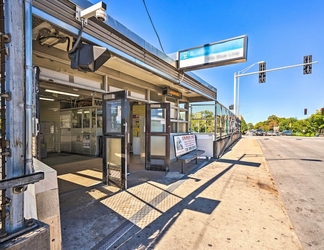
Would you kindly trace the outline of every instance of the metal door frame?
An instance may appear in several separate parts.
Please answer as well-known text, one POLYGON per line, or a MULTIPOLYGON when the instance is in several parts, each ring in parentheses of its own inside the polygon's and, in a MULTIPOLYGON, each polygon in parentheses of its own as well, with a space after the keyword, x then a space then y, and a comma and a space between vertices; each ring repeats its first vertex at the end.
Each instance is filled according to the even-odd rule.
POLYGON ((129 144, 129 133, 128 126, 130 106, 127 97, 127 90, 111 92, 102 95, 103 105, 102 103, 103 117, 103 167, 102 169, 103 173, 102 178, 104 183, 108 185, 112 185, 120 187, 122 189, 127 189, 127 172, 129 161, 128 142, 129 144), (120 183, 116 182, 116 178, 112 177, 117 173, 118 166, 113 166, 109 164, 109 156, 107 152, 113 148, 108 148, 107 142, 109 138, 115 138, 121 140, 121 147, 120 151, 121 155, 120 170, 120 183), (107 110, 109 102, 119 100, 121 101, 121 110, 120 131, 113 132, 107 128, 112 124, 108 122, 108 113, 111 110, 107 110))
POLYGON ((152 104, 146 104, 146 119, 145 142, 145 170, 154 170, 169 171, 170 165, 170 103, 156 103, 152 104), (165 110, 165 132, 151 132, 151 110, 160 108, 165 110), (158 156, 151 156, 151 136, 165 136, 165 146, 166 144, 165 153, 165 157, 158 156), (153 159, 164 160, 164 165, 157 165, 152 162, 153 159))

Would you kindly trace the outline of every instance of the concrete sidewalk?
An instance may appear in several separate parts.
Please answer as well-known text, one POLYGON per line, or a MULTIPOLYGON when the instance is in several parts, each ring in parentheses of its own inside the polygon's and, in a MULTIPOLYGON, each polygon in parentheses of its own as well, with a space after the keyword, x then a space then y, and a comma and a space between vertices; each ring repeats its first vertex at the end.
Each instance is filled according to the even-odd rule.
POLYGON ((176 172, 170 172, 162 179, 155 181, 149 181, 131 188, 126 191, 119 192, 103 185, 90 188, 85 192, 80 190, 72 195, 65 195, 60 198, 61 202, 72 205, 61 212, 62 226, 63 249, 235 249, 303 249, 294 231, 269 172, 260 148, 256 140, 252 138, 243 138, 219 160, 201 165, 194 171, 187 175, 182 175, 176 172))

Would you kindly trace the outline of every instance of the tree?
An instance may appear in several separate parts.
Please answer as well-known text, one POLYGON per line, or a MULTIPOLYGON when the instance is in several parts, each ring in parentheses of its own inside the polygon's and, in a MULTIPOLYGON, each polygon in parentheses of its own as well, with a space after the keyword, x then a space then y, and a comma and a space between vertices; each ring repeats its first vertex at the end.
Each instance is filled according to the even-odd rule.
POLYGON ((266 121, 262 122, 259 122, 255 124, 254 128, 257 129, 263 129, 261 130, 265 131, 269 130, 269 127, 266 121))
POLYGON ((308 130, 312 135, 316 135, 314 134, 318 133, 319 129, 324 128, 324 116, 322 115, 320 110, 317 110, 315 114, 313 114, 307 119, 309 123, 308 130))
MULTIPOLYGON (((265 131, 271 130, 275 127, 279 127, 279 131, 287 130, 291 130, 295 133, 301 134, 305 136, 313 136, 319 132, 319 130, 324 128, 324 116, 322 115, 321 109, 316 111, 316 113, 311 115, 308 119, 297 120, 297 118, 281 118, 274 115, 269 116, 267 120, 262 122, 259 122, 254 125, 254 129, 261 129, 265 131)), ((253 127, 253 124, 249 123, 247 128, 251 129, 249 126, 253 127)))
POLYGON ((241 123, 241 133, 244 134, 245 134, 245 133, 248 129, 248 127, 243 117, 242 116, 241 123))
POLYGON ((190 127, 191 131, 195 132, 204 133, 211 133, 215 131, 214 117, 212 111, 204 110, 205 111, 198 112, 194 114, 191 115, 191 125, 190 127))
POLYGON ((281 120, 280 125, 279 124, 280 131, 287 130, 293 130, 295 132, 293 129, 293 124, 298 120, 295 118, 283 118, 285 119, 281 120))
POLYGON ((272 116, 269 116, 266 122, 267 122, 267 127, 268 125, 269 130, 274 130, 274 127, 278 127, 280 122, 280 118, 274 115, 270 115, 272 116))
POLYGON ((251 123, 249 123, 247 124, 248 130, 250 130, 254 128, 254 125, 251 123))
POLYGON ((309 123, 308 119, 302 119, 304 120, 299 120, 295 122, 293 126, 295 127, 293 128, 295 131, 296 132, 303 135, 308 135, 310 133, 309 128, 309 123))

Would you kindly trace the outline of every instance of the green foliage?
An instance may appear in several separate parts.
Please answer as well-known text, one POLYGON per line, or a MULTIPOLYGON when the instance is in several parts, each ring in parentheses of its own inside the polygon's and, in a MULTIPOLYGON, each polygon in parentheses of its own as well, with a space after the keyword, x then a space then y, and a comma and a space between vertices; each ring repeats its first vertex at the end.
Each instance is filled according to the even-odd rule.
POLYGON ((244 134, 248 129, 248 127, 243 117, 242 116, 241 123, 241 133, 244 134))
POLYGON ((250 130, 254 128, 254 125, 251 123, 249 123, 247 124, 248 130, 250 130))
POLYGON ((191 125, 190 127, 191 131, 195 132, 204 133, 210 133, 215 131, 215 127, 214 120, 213 112, 206 110, 200 112, 193 114, 192 113, 191 121, 191 125))
POLYGON ((308 118, 300 120, 296 120, 298 119, 292 117, 290 118, 280 118, 274 115, 269 116, 267 120, 262 122, 259 122, 255 124, 254 129, 261 129, 265 131, 271 130, 275 127, 279 126, 279 130, 281 131, 286 130, 290 130, 294 132, 294 134, 302 136, 313 136, 317 134, 319 130, 320 129, 324 128, 324 117, 321 113, 321 110, 317 110, 315 114, 313 114, 308 118))

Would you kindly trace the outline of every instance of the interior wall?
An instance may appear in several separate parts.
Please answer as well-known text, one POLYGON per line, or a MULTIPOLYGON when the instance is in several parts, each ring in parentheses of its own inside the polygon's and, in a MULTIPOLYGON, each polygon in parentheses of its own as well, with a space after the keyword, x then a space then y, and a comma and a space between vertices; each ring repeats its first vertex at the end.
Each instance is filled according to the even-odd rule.
POLYGON ((41 126, 40 132, 41 140, 42 142, 42 139, 46 142, 47 146, 47 151, 49 152, 53 151, 60 152, 60 104, 59 102, 45 101, 40 100, 40 123, 44 122, 43 123, 44 126, 41 126), (54 128, 51 127, 53 123, 54 123, 54 128))

